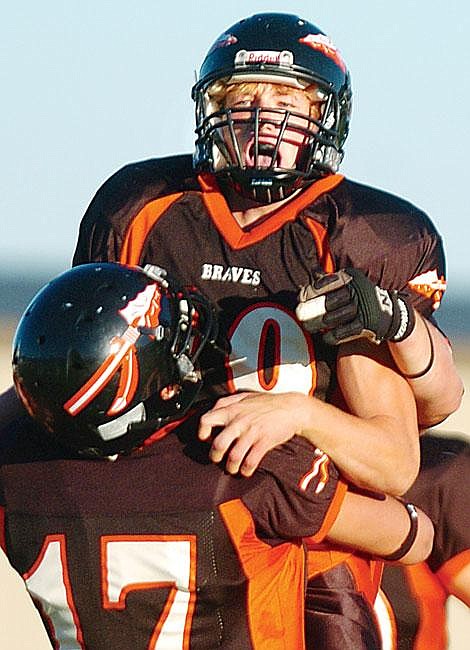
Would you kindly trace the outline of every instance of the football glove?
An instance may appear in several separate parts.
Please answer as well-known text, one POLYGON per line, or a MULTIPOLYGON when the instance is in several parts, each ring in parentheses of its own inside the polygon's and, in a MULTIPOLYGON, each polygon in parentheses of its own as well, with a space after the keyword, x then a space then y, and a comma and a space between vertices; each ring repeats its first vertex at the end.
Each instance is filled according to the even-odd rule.
POLYGON ((371 282, 360 269, 347 268, 334 273, 317 273, 312 284, 302 287, 299 293, 296 314, 305 329, 313 333, 323 332, 323 341, 331 346, 359 338, 366 338, 378 344, 384 341, 400 342, 412 333, 415 322, 414 310, 403 295, 394 290, 385 290, 371 282))

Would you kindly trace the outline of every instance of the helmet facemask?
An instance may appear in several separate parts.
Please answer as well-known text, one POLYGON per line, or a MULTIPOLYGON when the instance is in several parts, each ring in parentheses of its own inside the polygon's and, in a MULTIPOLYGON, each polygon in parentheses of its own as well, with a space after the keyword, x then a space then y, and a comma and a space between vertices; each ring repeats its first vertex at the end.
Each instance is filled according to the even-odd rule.
MULTIPOLYGON (((337 146, 337 132, 333 127, 338 121, 338 102, 333 92, 321 89, 314 83, 304 92, 317 97, 308 114, 277 107, 243 107, 219 106, 213 98, 213 88, 222 85, 219 81, 210 85, 205 89, 201 88, 196 95, 197 134, 196 149, 196 163, 200 169, 214 173, 222 184, 229 183, 241 195, 261 203, 271 203, 286 198, 299 189, 325 174, 337 171, 343 155, 337 146), (283 164, 281 153, 286 144, 295 146, 296 154, 289 164, 283 164), (248 151, 243 150, 247 137, 249 141, 248 151)), ((293 87, 286 78, 278 77, 275 81, 277 87, 293 87)), ((306 88, 297 82, 297 90, 306 88)), ((260 74, 260 83, 266 83, 260 74)), ((272 86, 272 76, 267 83, 272 86)))

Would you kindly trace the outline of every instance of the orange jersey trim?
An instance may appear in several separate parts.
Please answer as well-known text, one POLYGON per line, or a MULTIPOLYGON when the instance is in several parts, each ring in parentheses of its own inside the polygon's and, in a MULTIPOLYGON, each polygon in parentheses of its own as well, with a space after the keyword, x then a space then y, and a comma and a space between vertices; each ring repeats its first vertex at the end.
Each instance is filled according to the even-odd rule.
POLYGON ((289 541, 273 547, 260 540, 256 535, 254 522, 251 514, 241 500, 237 499, 220 504, 219 510, 244 572, 248 580, 246 605, 249 629, 254 650, 283 650, 290 648, 297 650, 304 650, 304 610, 305 552, 301 541, 289 541))
POLYGON ((313 219, 307 219, 307 224, 315 242, 316 248, 322 268, 327 273, 331 273, 335 270, 333 258, 329 247, 327 231, 325 227, 313 219))
POLYGON ((335 494, 331 502, 330 506, 319 530, 316 534, 304 539, 304 540, 308 549, 308 544, 317 544, 323 541, 327 535, 337 517, 347 491, 347 484, 343 481, 339 479, 335 494))
POLYGON ((450 593, 452 593, 451 587, 447 588, 452 582, 453 577, 457 575, 462 569, 470 563, 470 549, 466 549, 452 558, 445 562, 435 574, 439 580, 450 593))
POLYGON ((242 229, 235 219, 218 187, 215 177, 209 174, 201 174, 198 178, 203 191, 202 197, 211 218, 219 232, 232 249, 239 250, 258 242, 278 230, 286 223, 296 219, 300 211, 316 200, 323 194, 331 190, 342 182, 344 176, 338 174, 325 177, 315 182, 296 197, 262 219, 247 230, 242 229))
POLYGON ((354 577, 357 589, 363 592, 371 604, 373 604, 379 588, 383 570, 383 563, 378 560, 365 559, 356 555, 351 551, 333 550, 327 549, 328 541, 318 546, 326 536, 337 516, 347 490, 347 484, 339 480, 337 492, 320 531, 315 535, 304 539, 307 550, 307 574, 309 579, 329 570, 342 563, 347 563, 354 577))
POLYGON ((373 606, 376 597, 379 590, 382 574, 383 565, 381 561, 372 560, 356 555, 352 552, 342 551, 332 551, 320 549, 318 550, 308 550, 307 557, 307 575, 309 579, 326 572, 341 564, 347 565, 354 580, 356 589, 364 594, 369 603, 373 606))
MULTIPOLYGON (((286 222, 295 220, 299 212, 317 199, 323 194, 331 190, 342 182, 344 176, 338 174, 328 176, 315 182, 298 196, 287 203, 247 231, 243 230, 236 221, 216 183, 215 176, 203 174, 198 177, 202 190, 202 198, 212 220, 217 229, 225 240, 233 249, 238 250, 260 241, 283 226, 286 222)), ((169 207, 183 196, 183 191, 153 200, 145 205, 130 223, 124 237, 119 257, 119 263, 131 265, 140 265, 142 251, 149 232, 169 207)), ((314 238, 325 271, 330 272, 334 270, 331 254, 327 246, 327 234, 325 228, 310 218, 308 226, 314 238)))
POLYGON ((383 562, 378 560, 373 560, 357 555, 352 555, 344 561, 354 578, 356 590, 362 592, 372 607, 379 591, 383 572, 383 562))
POLYGON ((120 263, 131 265, 138 265, 140 262, 140 257, 147 237, 151 229, 168 208, 176 201, 183 196, 182 192, 157 199, 146 204, 130 223, 125 235, 120 253, 119 260, 120 263))
POLYGON ((353 555, 353 552, 347 551, 328 550, 327 548, 317 548, 319 549, 310 548, 309 537, 306 541, 308 551, 307 556, 307 574, 309 579, 314 577, 319 574, 329 570, 344 562, 353 555))
POLYGON ((425 562, 415 565, 403 567, 408 584, 419 612, 419 625, 412 650, 446 650, 447 643, 445 603, 447 595, 425 562), (432 594, 428 599, 427 594, 432 594))

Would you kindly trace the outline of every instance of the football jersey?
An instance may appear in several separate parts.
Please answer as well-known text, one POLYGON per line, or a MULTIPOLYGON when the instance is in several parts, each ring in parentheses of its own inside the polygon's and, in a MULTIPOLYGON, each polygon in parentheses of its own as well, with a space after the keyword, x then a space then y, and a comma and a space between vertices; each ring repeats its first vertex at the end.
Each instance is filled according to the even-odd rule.
POLYGON ((444 286, 444 259, 441 239, 426 215, 404 200, 378 190, 352 182, 339 175, 331 175, 317 181, 268 216, 245 228, 239 227, 212 175, 194 175, 190 156, 175 156, 170 158, 145 161, 127 166, 110 178, 94 197, 81 223, 73 264, 95 261, 119 261, 129 264, 156 264, 168 270, 185 284, 195 286, 218 305, 222 332, 230 341, 232 350, 225 364, 217 364, 210 381, 217 394, 241 390, 274 391, 298 391, 328 400, 334 391, 335 348, 322 345, 321 336, 312 336, 304 331, 294 315, 299 287, 312 281, 316 270, 330 271, 349 266, 363 269, 372 280, 384 288, 404 291, 423 314, 429 317, 439 304, 444 286))
MULTIPOLYGON (((196 287, 218 306, 221 332, 229 341, 231 350, 224 362, 204 358, 205 383, 215 395, 244 391, 301 392, 331 402, 337 394, 335 369, 337 348, 323 344, 321 336, 307 333, 295 317, 299 287, 313 281, 316 271, 330 272, 347 267, 361 268, 372 281, 384 288, 401 290, 422 314, 430 318, 439 305, 445 286, 444 258, 441 238, 426 215, 408 202, 385 192, 351 181, 338 174, 327 176, 315 182, 267 216, 244 228, 239 226, 219 189, 215 177, 209 174, 195 175, 189 154, 130 164, 115 174, 97 191, 82 221, 73 261, 75 265, 94 261, 117 261, 128 264, 156 264, 166 269, 185 284, 196 287)), ((309 576, 347 560, 352 553, 318 552, 309 554, 309 576)), ((377 584, 375 566, 370 566, 368 591, 373 591, 377 584)))
POLYGON ((269 650, 304 647, 303 618, 305 553, 301 536, 312 534, 321 541, 336 515, 346 488, 325 455, 299 437, 267 454, 255 476, 249 479, 230 476, 208 459, 208 444, 199 442, 195 435, 197 421, 192 415, 186 421, 171 425, 150 444, 115 461, 76 459, 62 455, 57 448, 49 448, 44 437, 25 420, 13 432, 10 445, 2 439, 0 479, 0 495, 4 520, 3 545, 14 568, 21 574, 46 624, 56 648, 116 649, 237 649, 269 650))
POLYGON ((425 563, 411 566, 387 566, 384 571, 382 587, 389 605, 388 613, 383 611, 390 647, 402 650, 445 650, 447 643, 445 602, 452 591, 450 584, 452 577, 470 562, 470 501, 467 485, 470 474, 470 445, 463 439, 445 436, 440 437, 427 434, 421 437, 421 451, 422 455, 421 470, 415 483, 405 497, 426 512, 433 522, 435 529, 435 535, 432 553, 425 563))

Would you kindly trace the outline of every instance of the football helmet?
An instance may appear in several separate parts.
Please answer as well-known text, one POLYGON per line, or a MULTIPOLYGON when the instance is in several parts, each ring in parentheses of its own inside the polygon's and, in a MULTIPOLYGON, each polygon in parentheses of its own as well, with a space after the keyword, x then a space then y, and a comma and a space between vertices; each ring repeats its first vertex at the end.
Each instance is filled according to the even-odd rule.
POLYGON ((143 268, 126 266, 115 263, 90 263, 68 270, 47 284, 33 299, 19 322, 13 341, 13 377, 17 392, 29 413, 63 446, 80 455, 91 457, 107 457, 131 451, 163 425, 182 416, 196 398, 201 384, 198 358, 205 345, 216 338, 217 322, 213 307, 199 293, 185 291, 159 267, 150 265, 143 268), (162 399, 162 389, 172 388, 170 399, 162 399))
POLYGON ((302 186, 323 175, 336 172, 343 157, 343 146, 347 136, 351 111, 351 91, 350 76, 338 50, 331 41, 319 28, 295 15, 276 13, 262 13, 242 20, 226 30, 211 47, 202 64, 198 80, 191 91, 196 105, 196 146, 194 161, 196 170, 214 173, 222 184, 227 181, 241 194, 260 202, 267 203, 283 199, 302 186), (320 117, 302 116, 305 127, 295 129, 303 135, 304 145, 300 148, 294 168, 283 168, 277 165, 278 150, 291 119, 300 116, 285 109, 231 108, 215 105, 211 98, 211 90, 218 81, 225 85, 247 81, 282 84, 304 89, 310 86, 316 88, 321 112, 320 117), (245 166, 236 132, 238 125, 250 121, 254 139, 253 165, 245 166), (265 123, 276 124, 278 128, 277 144, 271 148, 270 164, 266 164, 266 151, 259 151, 259 129, 265 123), (260 156, 264 164, 257 164, 260 156))

